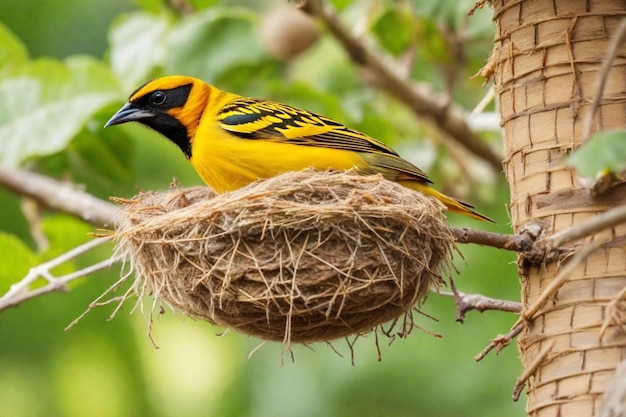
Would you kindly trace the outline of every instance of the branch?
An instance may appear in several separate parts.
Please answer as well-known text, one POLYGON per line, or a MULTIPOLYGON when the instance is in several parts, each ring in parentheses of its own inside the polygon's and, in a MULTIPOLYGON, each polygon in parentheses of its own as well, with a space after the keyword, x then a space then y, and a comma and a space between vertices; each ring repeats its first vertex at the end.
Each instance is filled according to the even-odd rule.
POLYGON ((481 361, 489 352, 495 348, 497 353, 509 345, 512 340, 519 335, 524 328, 524 324, 519 324, 513 327, 513 329, 506 334, 502 335, 498 335, 496 338, 492 339, 488 346, 484 348, 481 352, 474 357, 475 362, 481 361))
POLYGON ((9 290, 0 299, 0 311, 16 306, 25 301, 39 296, 48 293, 56 291, 67 291, 67 284, 72 281, 109 267, 118 260, 114 258, 110 258, 74 272, 58 277, 54 277, 50 271, 54 268, 77 257, 102 244, 109 241, 110 237, 104 238, 96 238, 63 254, 58 257, 30 269, 26 277, 11 286, 9 290), (44 286, 31 290, 29 289, 32 284, 43 277, 48 283, 44 286))
POLYGON ((611 326, 615 326, 615 330, 620 331, 624 334, 626 334, 626 323, 624 319, 624 302, 626 299, 626 285, 609 303, 605 308, 605 318, 600 330, 598 339, 601 341, 608 330, 611 326))
MULTIPOLYGON (((505 347, 524 329, 528 321, 532 320, 534 316, 559 289, 563 284, 571 272, 595 250, 603 245, 602 243, 594 242, 581 248, 559 273, 546 289, 543 292, 536 302, 521 312, 520 317, 508 333, 504 335, 500 335, 493 339, 485 349, 475 356, 476 361, 482 360, 489 352, 495 348, 497 353, 505 347)), ((517 400, 527 378, 526 372, 518 380, 515 387, 513 398, 517 400)), ((528 366, 527 370, 533 368, 528 366)), ((549 349, 545 354, 549 353, 549 349)), ((539 355, 542 359, 544 357, 539 355)))
POLYGON ((621 361, 616 368, 613 378, 609 382, 605 389, 603 398, 600 410, 599 417, 622 417, 626 415, 626 361, 621 361))
POLYGON ((307 0, 302 9, 322 20, 331 33, 342 46, 353 62, 374 79, 380 82, 380 86, 390 94, 413 110, 416 115, 432 120, 437 127, 476 156, 488 162, 491 167, 497 172, 502 171, 502 157, 495 152, 485 141, 468 126, 466 112, 458 106, 450 103, 448 99, 438 94, 425 85, 417 85, 400 77, 377 55, 371 51, 345 28, 331 8, 318 0, 307 0))
POLYGON ((532 363, 525 367, 524 371, 517 379, 514 388, 512 396, 513 401, 518 401, 524 387, 529 378, 533 375, 542 364, 547 357, 551 352, 555 345, 555 341, 551 339, 541 350, 533 360, 532 363))
POLYGON ((118 207, 111 203, 104 201, 76 188, 72 183, 59 181, 36 173, 23 170, 17 170, 6 167, 0 165, 0 184, 18 194, 27 196, 46 206, 69 214, 99 227, 106 227, 114 224, 116 216, 119 211, 118 207))
MULTIPOLYGON (((65 212, 100 226, 112 224, 119 211, 118 207, 79 190, 74 185, 31 172, 11 169, 0 166, 0 183, 17 193, 25 195, 51 208, 65 212)), ((116 260, 105 260, 93 266, 59 278, 53 277, 49 271, 54 267, 90 249, 90 244, 82 246, 56 259, 33 268, 23 280, 13 286, 11 290, 0 299, 0 310, 16 305, 26 300, 48 292, 65 290, 68 282, 111 265, 116 260), (36 279, 45 278, 49 284, 34 291, 25 292, 36 279)), ((472 243, 519 252, 526 252, 534 250, 534 237, 529 232, 518 235, 511 235, 468 229, 451 229, 458 243, 472 243)), ((475 309, 481 311, 492 309, 508 311, 518 311, 514 304, 497 304, 507 302, 471 295, 461 302, 463 312, 475 309)), ((99 239, 92 242, 101 242, 99 239)))
POLYGON ((609 73, 612 68, 612 64, 618 53, 619 49, 626 40, 626 19, 622 19, 620 24, 609 46, 607 53, 597 74, 595 90, 591 103, 591 108, 584 121, 583 130, 583 141, 587 141, 589 138, 593 121, 602 100, 602 96, 604 92, 609 73))
POLYGON ((519 313, 522 309, 522 303, 508 300, 491 298, 480 294, 469 294, 456 291, 454 292, 438 292, 442 296, 454 298, 457 309, 457 314, 456 321, 463 323, 467 312, 474 310, 481 312, 492 310, 499 311, 519 313))
POLYGON ((544 305, 555 295, 565 282, 569 276, 591 253, 606 243, 601 242, 592 242, 580 248, 571 259, 559 272, 558 274, 543 291, 539 297, 535 300, 533 304, 529 306, 521 312, 520 317, 513 327, 531 321, 544 305))
MULTIPOLYGON (((102 200, 76 188, 76 185, 66 182, 59 181, 33 172, 22 170, 16 170, 0 166, 0 183, 18 194, 25 195, 46 206, 72 215, 100 227, 111 226, 120 210, 116 205, 102 200)), ((523 233, 519 235, 510 235, 464 228, 462 229, 451 229, 458 243, 471 243, 518 252, 525 252, 533 249, 534 239, 531 235, 523 233)))
POLYGON ((601 231, 605 229, 613 227, 626 222, 626 206, 619 206, 597 215, 588 220, 571 227, 565 229, 550 236, 547 240, 548 245, 553 248, 557 248, 565 244, 588 236, 601 231))
POLYGON ((480 230, 468 229, 467 228, 459 229, 452 228, 451 231, 455 238, 457 243, 471 243, 518 252, 527 252, 534 249, 534 239, 530 234, 524 233, 517 235, 502 234, 480 230))

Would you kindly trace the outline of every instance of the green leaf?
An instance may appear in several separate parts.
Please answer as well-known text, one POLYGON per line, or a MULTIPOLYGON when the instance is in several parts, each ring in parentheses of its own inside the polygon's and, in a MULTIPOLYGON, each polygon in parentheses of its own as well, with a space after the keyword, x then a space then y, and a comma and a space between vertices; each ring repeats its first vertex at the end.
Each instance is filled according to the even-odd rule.
POLYGON ((350 5, 351 5, 352 1, 353 0, 331 0, 330 2, 333 6, 333 7, 339 11, 341 11, 350 5))
MULTIPOLYGON (((41 228, 45 235, 48 242, 48 249, 39 256, 39 262, 45 262, 55 258, 84 243, 93 238, 87 235, 95 230, 92 227, 73 217, 63 214, 54 214, 56 215, 47 216, 42 219, 41 228)), ((76 260, 71 260, 58 266, 51 271, 53 275, 57 276, 73 272, 76 268, 76 260)))
POLYGON ((83 173, 87 172, 97 174, 101 181, 110 181, 116 183, 127 183, 132 176, 130 169, 133 148, 132 143, 129 138, 119 131, 111 132, 108 129, 104 131, 100 129, 97 133, 85 130, 80 133, 73 142, 69 150, 71 161, 75 168, 73 171, 83 173))
POLYGON ((114 23, 109 34, 109 40, 111 45, 110 62, 112 70, 124 84, 123 88, 130 91, 145 81, 154 68, 162 64, 166 54, 167 35, 170 27, 170 22, 166 15, 147 13, 143 12, 124 15, 114 23))
POLYGON ((6 67, 11 66, 25 62, 28 58, 28 53, 26 48, 24 45, 7 27, 0 23, 0 70, 4 70, 6 67))
POLYGON ((415 22, 417 27, 416 34, 420 48, 419 54, 423 56, 425 63, 432 67, 434 61, 445 61, 458 58, 455 56, 451 56, 451 47, 438 25, 434 20, 426 18, 420 17, 415 22))
POLYGON ((0 231, 0 295, 4 294, 12 284, 22 279, 28 272, 31 267, 37 265, 37 257, 27 245, 16 236, 0 231))
POLYGON ((173 30, 170 40, 170 47, 165 67, 167 73, 190 74, 211 82, 224 75, 235 67, 259 64, 269 59, 259 44, 255 26, 255 14, 239 9, 231 9, 213 8, 191 16, 182 21, 180 25, 173 30))
POLYGON ((74 57, 63 63, 51 60, 39 60, 31 62, 21 72, 22 76, 11 76, 0 81, 0 135, 3 139, 0 143, 0 162, 10 166, 16 166, 27 159, 32 157, 51 154, 65 148, 71 140, 100 108, 114 101, 118 96, 118 88, 115 80, 104 66, 94 59, 86 57, 74 57))
POLYGON ((49 243, 49 248, 42 256, 44 261, 54 258, 78 246, 93 238, 88 235, 95 229, 86 223, 66 214, 54 214, 43 218, 41 222, 41 227, 49 243))
POLYGON ((388 9, 377 19, 372 28, 373 32, 381 46, 394 55, 399 55, 405 51, 411 44, 414 40, 415 36, 415 23, 410 11, 397 7, 388 9))
POLYGON ((612 172, 617 174, 626 171, 626 131, 606 131, 596 134, 575 151, 567 160, 568 164, 573 167, 583 176, 589 178, 594 178, 599 174, 608 172, 612 172))
POLYGON ((472 0, 470 5, 468 2, 469 0, 455 0, 451 1, 447 0, 433 1, 412 0, 412 5, 417 15, 430 19, 434 21, 454 27, 455 23, 465 18, 467 12, 475 2, 472 0))
POLYGON ((134 2, 141 10, 156 13, 163 10, 163 1, 161 0, 134 0, 134 2))
MULTIPOLYGON (((290 64, 289 72, 292 79, 310 83, 323 91, 332 91, 335 96, 342 97, 346 95, 351 94, 362 88, 362 81, 358 78, 357 74, 351 66, 346 64, 346 57, 344 52, 333 40, 326 38, 322 38, 314 48, 290 64)), ((274 77, 278 82, 285 83, 285 80, 279 77, 274 77)))
POLYGON ((11 192, 7 189, 0 187, 0 205, 1 209, 0 222, 0 230, 4 232, 16 236, 30 246, 34 246, 34 244, 30 229, 30 225, 24 215, 22 207, 22 198, 16 194, 11 192))
POLYGON ((194 10, 202 10, 207 9, 214 6, 218 3, 218 0, 188 0, 188 3, 192 6, 194 10))

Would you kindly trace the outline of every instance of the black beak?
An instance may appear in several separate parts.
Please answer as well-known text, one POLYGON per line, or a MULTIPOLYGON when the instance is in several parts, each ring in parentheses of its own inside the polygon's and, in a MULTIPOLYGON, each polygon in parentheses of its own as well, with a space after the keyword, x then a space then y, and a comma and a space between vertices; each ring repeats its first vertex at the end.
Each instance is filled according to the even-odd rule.
POLYGON ((157 115, 149 111, 134 107, 132 103, 127 103, 110 118, 104 127, 120 124, 133 121, 140 121, 147 118, 155 117, 157 115))

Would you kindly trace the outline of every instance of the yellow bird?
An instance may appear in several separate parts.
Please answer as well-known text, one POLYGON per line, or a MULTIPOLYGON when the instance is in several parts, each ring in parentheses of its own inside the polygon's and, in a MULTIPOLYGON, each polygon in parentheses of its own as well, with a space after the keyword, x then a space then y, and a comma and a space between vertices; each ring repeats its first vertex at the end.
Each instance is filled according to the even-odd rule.
POLYGON ((290 171, 297 171, 306 168, 347 170, 354 169, 364 174, 381 174, 387 179, 440 200, 451 211, 480 220, 494 221, 474 210, 473 206, 440 193, 431 187, 432 182, 423 171, 401 157, 390 147, 364 134, 326 117, 272 101, 244 97, 220 90, 196 78, 185 76, 168 76, 148 82, 132 93, 127 103, 106 123, 105 127, 135 121, 143 124, 162 134, 178 146, 204 181, 218 193, 237 189, 261 178, 268 178, 290 171))

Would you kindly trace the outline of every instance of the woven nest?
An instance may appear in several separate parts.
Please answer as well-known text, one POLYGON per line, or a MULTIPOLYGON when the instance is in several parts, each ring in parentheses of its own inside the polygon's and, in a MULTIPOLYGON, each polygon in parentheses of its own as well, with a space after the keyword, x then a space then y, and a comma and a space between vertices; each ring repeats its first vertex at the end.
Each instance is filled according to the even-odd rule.
POLYGON ((118 251, 130 261, 131 272, 135 274, 140 294, 151 293, 188 315, 265 339, 286 342, 328 341, 350 335, 359 335, 389 321, 402 327, 395 334, 408 334, 413 326, 412 309, 424 301, 431 287, 438 287, 442 281, 440 271, 449 265, 453 238, 445 222, 441 203, 376 176, 360 176, 353 173, 305 170, 258 182, 239 190, 217 196, 208 188, 174 189, 164 193, 143 193, 123 203, 122 220, 115 234, 118 251))

